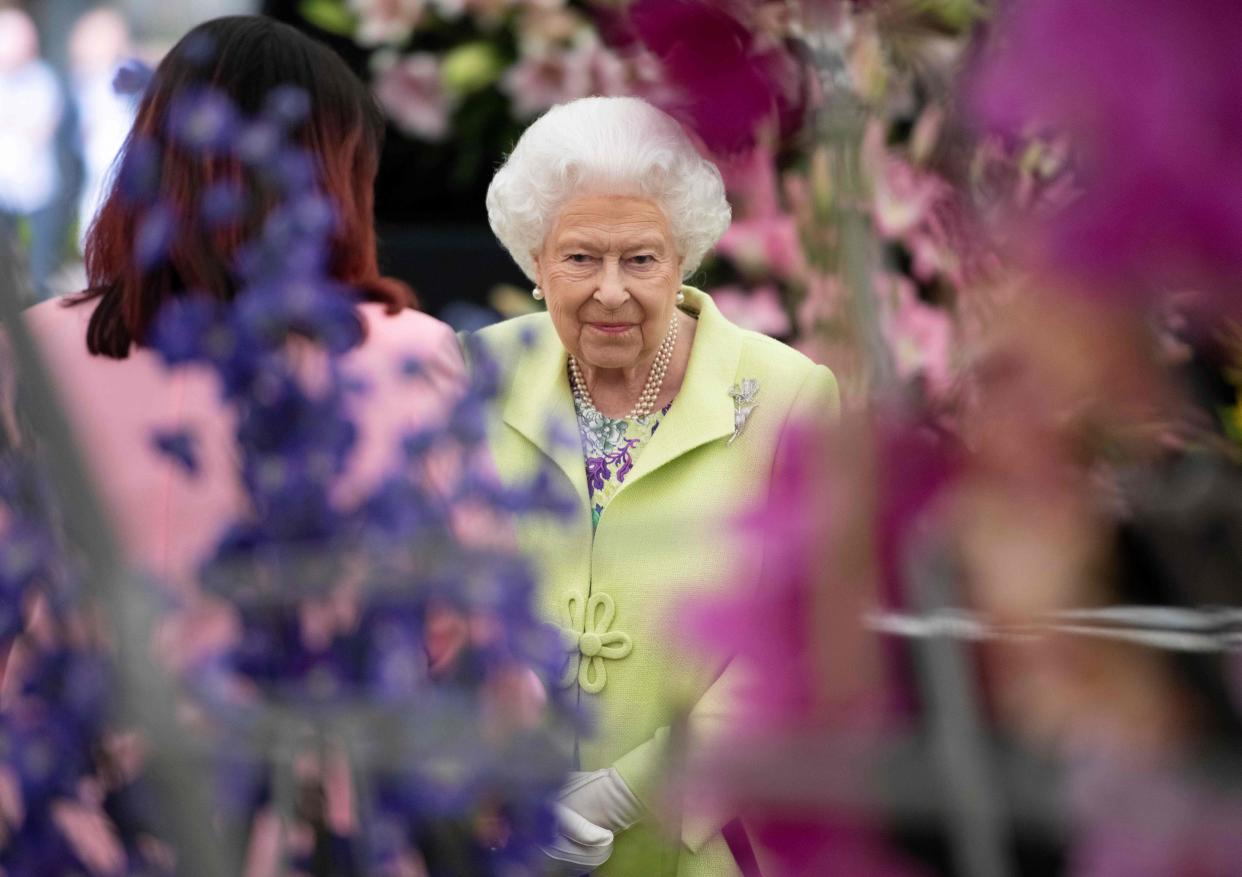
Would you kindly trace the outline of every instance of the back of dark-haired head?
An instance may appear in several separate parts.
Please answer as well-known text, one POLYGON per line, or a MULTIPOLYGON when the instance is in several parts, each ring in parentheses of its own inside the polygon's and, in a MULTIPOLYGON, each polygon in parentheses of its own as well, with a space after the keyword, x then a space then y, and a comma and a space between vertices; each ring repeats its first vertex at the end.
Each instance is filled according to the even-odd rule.
POLYGON ((87 235, 85 257, 89 290, 76 301, 100 299, 89 325, 87 341, 90 352, 124 359, 132 343, 142 345, 162 303, 189 290, 229 301, 238 292, 237 257, 240 249, 257 234, 276 197, 270 182, 227 150, 190 150, 174 135, 175 114, 187 96, 207 90, 226 98, 244 118, 271 111, 272 95, 300 96, 301 113, 288 120, 288 138, 313 160, 315 183, 336 209, 336 224, 325 266, 329 275, 367 300, 383 302, 393 312, 414 302, 409 288, 379 274, 373 220, 373 188, 384 131, 383 116, 368 89, 331 50, 288 26, 260 16, 216 18, 193 29, 173 47, 157 68, 144 93, 111 190, 87 235), (136 257, 137 233, 152 202, 160 203, 177 232, 155 265, 136 257), (208 223, 202 219, 205 195, 222 183, 233 183, 247 204, 234 222, 208 223), (145 180, 149 192, 142 198, 133 193, 134 179, 145 180))

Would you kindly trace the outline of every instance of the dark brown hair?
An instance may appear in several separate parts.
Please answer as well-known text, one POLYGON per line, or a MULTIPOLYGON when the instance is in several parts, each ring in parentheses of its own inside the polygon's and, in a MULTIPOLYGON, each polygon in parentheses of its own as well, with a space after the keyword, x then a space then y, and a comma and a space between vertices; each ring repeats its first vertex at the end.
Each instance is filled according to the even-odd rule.
POLYGON ((239 248, 255 236, 274 200, 273 189, 233 155, 187 149, 170 133, 170 117, 184 96, 207 87, 226 96, 243 115, 256 116, 272 92, 293 86, 307 97, 307 113, 290 130, 289 141, 305 150, 316 166, 318 185, 337 210, 337 220, 326 264, 327 273, 366 300, 382 302, 393 313, 415 302, 409 287, 379 274, 373 218, 374 184, 384 132, 383 116, 369 90, 332 51, 287 25, 254 15, 214 19, 191 30, 161 61, 140 103, 135 122, 120 158, 116 180, 87 235, 85 256, 88 289, 70 303, 100 299, 87 330, 89 352, 124 359, 133 343, 141 346, 162 303, 189 290, 230 301, 238 290, 235 263, 239 248), (159 263, 144 268, 135 256, 136 234, 152 198, 137 199, 131 190, 133 176, 149 173, 153 199, 170 211, 178 232, 159 263), (234 183, 251 207, 242 218, 213 228, 201 218, 203 196, 215 183, 234 183))

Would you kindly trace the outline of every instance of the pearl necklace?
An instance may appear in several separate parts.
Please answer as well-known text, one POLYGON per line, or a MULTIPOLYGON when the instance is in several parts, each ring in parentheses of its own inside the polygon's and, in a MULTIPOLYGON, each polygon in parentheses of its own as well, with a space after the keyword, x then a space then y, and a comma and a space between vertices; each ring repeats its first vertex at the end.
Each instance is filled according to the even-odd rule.
MULTIPOLYGON (((675 313, 668 331, 657 352, 646 382, 637 402, 624 419, 631 420, 647 417, 652 413, 661 393, 666 372, 676 344, 678 329, 678 321, 675 313)), ((573 395, 579 406, 589 412, 600 413, 594 403, 584 378, 575 357, 571 354, 569 358, 569 369, 573 395)))

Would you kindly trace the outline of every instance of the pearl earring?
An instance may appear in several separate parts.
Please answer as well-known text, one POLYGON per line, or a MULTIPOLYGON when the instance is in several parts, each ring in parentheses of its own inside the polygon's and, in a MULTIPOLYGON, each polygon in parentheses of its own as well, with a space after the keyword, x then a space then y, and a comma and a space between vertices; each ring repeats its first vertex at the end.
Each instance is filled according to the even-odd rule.
POLYGON ((680 305, 684 303, 686 298, 684 291, 679 289, 676 294, 675 298, 676 304, 680 305))
POLYGON ((544 298, 544 294, 539 287, 535 287, 531 293, 533 298, 537 301, 542 301, 544 298))

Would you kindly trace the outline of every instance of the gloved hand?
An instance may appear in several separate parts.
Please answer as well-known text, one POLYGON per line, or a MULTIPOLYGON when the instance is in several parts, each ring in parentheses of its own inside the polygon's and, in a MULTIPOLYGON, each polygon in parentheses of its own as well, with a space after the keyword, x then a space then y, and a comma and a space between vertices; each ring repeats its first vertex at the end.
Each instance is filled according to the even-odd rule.
POLYGON ((559 802, 594 824, 615 833, 623 832, 640 820, 644 814, 644 808, 615 769, 611 767, 587 772, 573 771, 558 795, 559 802))
POLYGON ((540 847, 548 860, 547 877, 580 877, 605 863, 612 852, 614 836, 612 832, 592 823, 575 811, 560 803, 553 803, 553 808, 557 826, 557 833, 552 844, 540 847))

